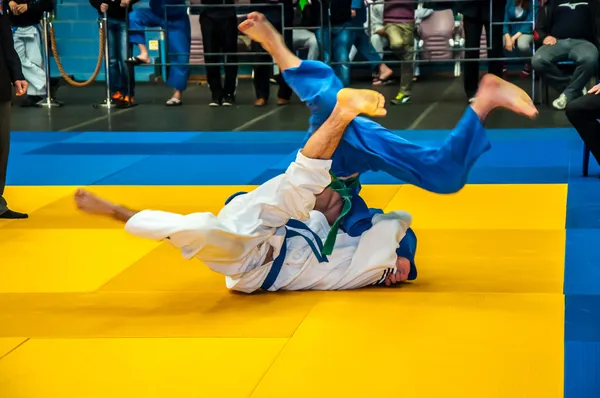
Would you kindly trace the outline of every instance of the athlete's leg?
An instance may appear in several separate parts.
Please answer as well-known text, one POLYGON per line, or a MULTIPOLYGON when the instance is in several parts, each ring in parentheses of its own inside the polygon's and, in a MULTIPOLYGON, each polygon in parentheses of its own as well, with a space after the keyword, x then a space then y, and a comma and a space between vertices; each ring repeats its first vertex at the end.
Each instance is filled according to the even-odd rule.
POLYGON ((486 75, 482 80, 475 102, 468 108, 460 122, 441 146, 433 147, 426 147, 414 144, 392 133, 371 120, 357 117, 348 128, 343 140, 353 148, 347 152, 346 156, 360 157, 354 163, 361 169, 348 171, 364 172, 368 170, 385 172, 405 182, 436 193, 452 193, 461 189, 466 182, 470 170, 479 157, 491 147, 483 126, 488 115, 492 110, 502 107, 531 118, 537 116, 537 110, 528 95, 519 88, 492 75, 486 75))

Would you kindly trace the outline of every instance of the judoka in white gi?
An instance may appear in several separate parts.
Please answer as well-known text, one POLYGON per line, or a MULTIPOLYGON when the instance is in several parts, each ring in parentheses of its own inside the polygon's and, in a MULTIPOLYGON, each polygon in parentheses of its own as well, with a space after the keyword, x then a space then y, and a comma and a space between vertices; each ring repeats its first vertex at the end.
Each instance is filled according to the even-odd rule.
POLYGON ((227 288, 249 293, 261 289, 273 291, 314 289, 320 290, 351 289, 378 283, 392 284, 407 279, 410 266, 407 259, 396 256, 396 250, 412 219, 406 212, 395 212, 375 216, 372 228, 360 237, 351 237, 341 231, 338 235, 333 253, 326 258, 320 254, 322 243, 330 229, 330 222, 338 217, 341 209, 340 197, 332 191, 325 191, 331 182, 331 157, 338 145, 345 128, 359 113, 375 116, 385 115, 384 98, 374 91, 345 89, 338 93, 338 103, 328 120, 311 137, 284 174, 271 179, 250 193, 233 198, 216 216, 210 213, 198 213, 183 215, 151 210, 136 212, 101 199, 87 191, 78 190, 74 197, 79 208, 88 213, 113 217, 126 223, 125 229, 133 235, 159 241, 165 239, 181 250, 186 259, 197 257, 213 270, 226 276, 227 288))

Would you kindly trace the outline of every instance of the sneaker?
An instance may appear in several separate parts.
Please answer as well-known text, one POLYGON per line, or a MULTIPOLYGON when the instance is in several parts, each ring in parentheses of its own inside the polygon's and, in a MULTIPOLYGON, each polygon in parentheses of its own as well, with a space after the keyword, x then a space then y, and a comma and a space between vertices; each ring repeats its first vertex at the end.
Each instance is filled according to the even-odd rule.
POLYGON ((520 73, 520 77, 522 78, 526 78, 530 76, 532 71, 532 68, 530 63, 527 63, 523 69, 520 73))
POLYGON ((210 107, 216 107, 221 106, 221 99, 213 97, 210 103, 209 104, 210 107))
POLYGON ((391 104, 396 105, 405 104, 411 101, 411 97, 410 95, 406 95, 402 93, 398 93, 398 94, 392 101, 391 99, 391 104))
POLYGON ((235 103, 235 99, 233 95, 226 95, 223 100, 222 105, 225 106, 231 106, 235 103))
POLYGON ((122 99, 124 96, 118 91, 116 92, 112 95, 112 99, 115 100, 122 100, 122 99))
POLYGON ((566 108, 567 104, 567 98, 565 94, 563 93, 555 100, 554 100, 552 104, 555 109, 559 110, 563 110, 566 108))

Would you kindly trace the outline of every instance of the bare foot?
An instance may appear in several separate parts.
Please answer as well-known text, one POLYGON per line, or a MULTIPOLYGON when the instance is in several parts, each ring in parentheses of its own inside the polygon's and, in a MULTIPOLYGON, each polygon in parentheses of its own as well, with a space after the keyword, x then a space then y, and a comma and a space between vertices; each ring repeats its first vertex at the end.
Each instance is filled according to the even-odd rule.
POLYGON ((496 108, 505 108, 517 113, 533 119, 538 115, 538 111, 529 95, 522 89, 492 74, 486 74, 481 80, 479 89, 472 106, 476 113, 484 119, 490 111, 496 108))
POLYGON ((115 209, 115 205, 108 201, 100 198, 90 192, 80 189, 78 189, 75 194, 74 197, 77 207, 84 212, 89 214, 104 215, 112 215, 115 209))
POLYGON ((238 27, 240 31, 249 37, 254 41, 263 45, 277 39, 280 35, 262 13, 253 12, 247 15, 247 19, 241 23, 238 27))
POLYGON ((372 90, 344 88, 338 92, 337 96, 338 104, 343 110, 355 116, 362 114, 370 116, 385 116, 388 111, 384 108, 385 104, 385 100, 384 95, 372 90))

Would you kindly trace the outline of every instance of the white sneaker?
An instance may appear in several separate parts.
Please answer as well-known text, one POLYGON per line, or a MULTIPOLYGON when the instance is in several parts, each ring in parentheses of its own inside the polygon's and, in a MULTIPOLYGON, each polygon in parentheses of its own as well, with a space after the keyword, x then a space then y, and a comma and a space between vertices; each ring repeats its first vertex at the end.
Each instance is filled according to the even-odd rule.
POLYGON ((563 110, 566 108, 567 104, 567 98, 565 94, 563 93, 555 100, 554 100, 552 104, 554 108, 559 110, 563 110))

